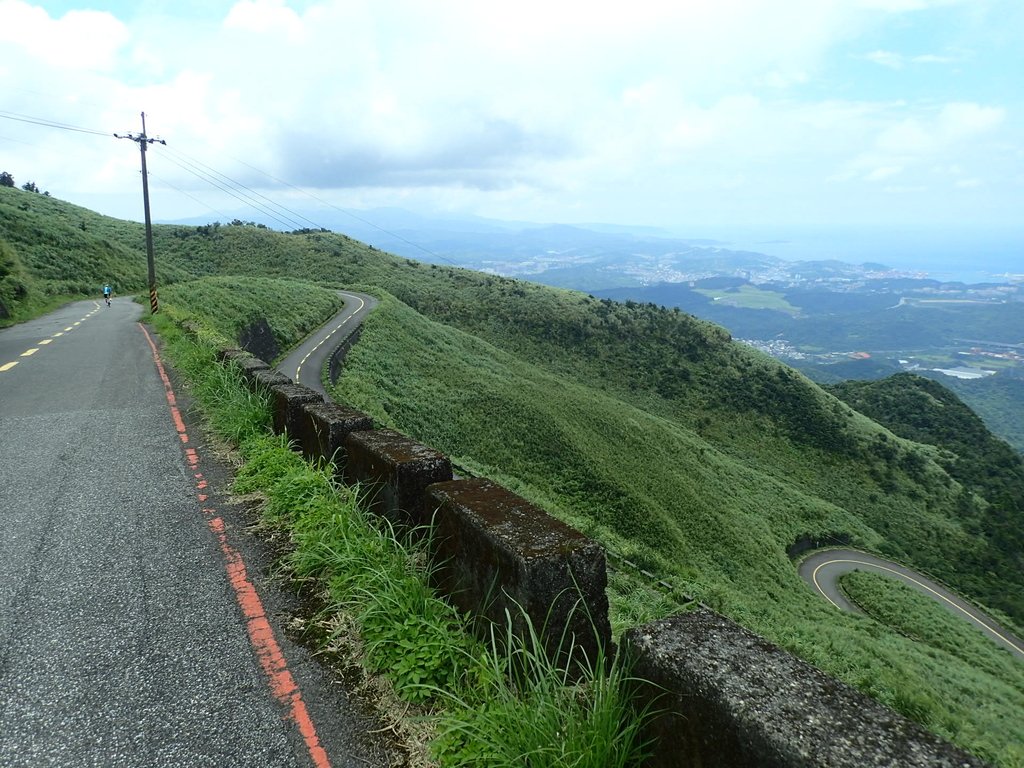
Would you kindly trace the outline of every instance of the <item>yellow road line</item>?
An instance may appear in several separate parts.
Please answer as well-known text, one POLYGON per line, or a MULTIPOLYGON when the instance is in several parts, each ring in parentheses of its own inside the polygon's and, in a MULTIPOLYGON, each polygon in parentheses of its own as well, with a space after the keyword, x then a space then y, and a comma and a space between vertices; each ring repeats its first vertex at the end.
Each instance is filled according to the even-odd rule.
POLYGON ((69 326, 64 329, 64 332, 70 332, 72 329, 73 331, 73 326, 69 326))
POLYGON ((17 365, 19 363, 16 361, 10 362, 1 366, 0 367, 0 372, 8 371, 17 365))
POLYGON ((880 569, 893 574, 897 577, 915 584, 951 606, 974 622, 1005 642, 1005 643, 1023 654, 1024 650, 994 628, 983 621, 981 619, 929 586, 910 576, 894 569, 874 563, 866 561, 847 559, 836 559, 824 562, 817 566, 811 576, 815 585, 826 599, 838 608, 840 607, 825 594, 817 580, 817 574, 820 569, 830 564, 847 563, 880 569))
POLYGON ((48 345, 52 343, 52 339, 46 339, 38 342, 39 345, 48 345))
MULTIPOLYGON (((301 368, 312 354, 338 331, 342 327, 351 319, 351 315, 337 326, 305 355, 298 365, 296 369, 295 383, 299 383, 301 368)), ((353 315, 362 309, 365 303, 360 297, 353 297, 359 302, 359 306, 353 313, 353 315)))
POLYGON ((28 357, 34 354, 39 351, 38 348, 32 348, 19 355, 22 357, 28 357))
POLYGON ((54 334, 52 338, 56 338, 60 337, 64 335, 64 332, 58 332, 54 334))
POLYGON ((835 607, 838 609, 843 610, 841 606, 831 599, 818 582, 818 573, 821 568, 829 564, 834 561, 828 561, 830 562, 823 563, 816 567, 812 573, 812 580, 814 585, 822 596, 835 607))

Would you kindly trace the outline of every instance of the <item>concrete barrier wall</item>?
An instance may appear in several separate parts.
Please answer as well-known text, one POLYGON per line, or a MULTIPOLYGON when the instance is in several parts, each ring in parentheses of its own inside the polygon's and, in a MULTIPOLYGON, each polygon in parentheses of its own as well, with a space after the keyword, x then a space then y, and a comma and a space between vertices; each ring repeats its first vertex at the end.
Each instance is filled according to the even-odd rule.
POLYGON ((599 649, 611 652, 611 631, 608 612, 606 559, 602 546, 503 487, 485 478, 471 478, 433 484, 427 488, 428 508, 436 509, 432 544, 438 568, 435 575, 437 585, 461 610, 486 618, 502 627, 508 614, 518 636, 528 636, 527 616, 540 633, 550 657, 566 661, 566 651, 573 647, 585 657, 572 659, 577 663, 597 661, 599 649))
MULTIPOLYGON (((438 586, 457 606, 487 619, 502 621, 506 608, 515 620, 521 605, 537 627, 545 627, 542 641, 555 651, 568 631, 592 655, 598 642, 611 649, 604 552, 600 545, 487 479, 453 480, 448 457, 391 430, 374 430, 371 417, 347 407, 331 403, 241 352, 225 350, 219 358, 240 368, 250 388, 272 393, 276 430, 286 431, 309 459, 335 461, 343 478, 370 490, 371 508, 404 526, 435 522, 434 553, 439 563, 438 586)), ((622 650, 634 661, 636 703, 659 712, 644 733, 654 747, 646 768, 686 765, 785 768, 851 768, 896 767, 973 768, 986 765, 913 723, 710 610, 701 610, 628 630, 622 638, 622 650)))
POLYGON ((659 713, 649 723, 645 735, 657 746, 644 768, 666 768, 679 765, 766 768, 970 768, 986 765, 898 714, 710 610, 703 609, 631 629, 622 637, 622 650, 634 663, 633 676, 645 682, 636 686, 637 705, 659 713))
POLYGON ((343 362, 346 355, 359 340, 362 332, 362 326, 359 326, 345 338, 332 354, 329 361, 328 370, 329 381, 333 384, 336 383, 340 375, 343 362))
POLYGON ((283 383, 270 387, 272 413, 274 431, 279 434, 287 433, 292 439, 297 439, 302 431, 301 427, 307 419, 303 406, 324 403, 323 395, 314 390, 301 384, 283 383))
POLYGON ((372 430, 374 426, 373 419, 361 412, 343 405, 331 402, 314 403, 306 404, 301 410, 300 421, 296 437, 306 459, 331 461, 337 468, 343 468, 347 462, 347 452, 345 448, 345 441, 352 432, 372 430))
POLYGON ((556 653, 568 638, 577 642, 589 660, 597 659, 599 643, 607 652, 611 647, 605 554, 600 545, 499 485, 483 479, 453 481, 452 463, 445 455, 390 429, 374 429, 371 417, 341 404, 326 403, 318 393, 268 369, 244 352, 224 349, 218 358, 239 368, 250 389, 270 393, 275 432, 288 434, 296 448, 313 461, 334 461, 340 479, 362 487, 370 510, 401 527, 416 528, 436 523, 431 545, 438 568, 438 589, 459 607, 479 617, 503 623, 506 610, 513 617, 515 629, 526 636, 524 613, 529 616, 547 649, 556 653))
POLYGON ((372 431, 351 432, 345 440, 347 458, 343 473, 346 482, 362 486, 367 493, 366 498, 370 511, 388 518, 392 523, 409 528, 421 527, 430 524, 431 513, 425 491, 431 484, 453 479, 451 461, 442 453, 421 444, 394 430, 380 429, 372 431))
POLYGON ((262 391, 269 394, 275 386, 288 385, 292 383, 291 379, 276 370, 264 369, 257 369, 247 373, 243 369, 243 376, 254 391, 262 391))

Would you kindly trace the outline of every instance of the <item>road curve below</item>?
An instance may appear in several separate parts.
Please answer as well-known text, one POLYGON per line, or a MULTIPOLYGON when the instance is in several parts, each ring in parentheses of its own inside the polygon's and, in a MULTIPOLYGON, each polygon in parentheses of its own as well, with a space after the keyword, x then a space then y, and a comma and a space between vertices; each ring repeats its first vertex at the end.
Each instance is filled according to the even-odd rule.
POLYGON ((345 305, 336 315, 308 337, 285 357, 277 366, 277 370, 292 379, 294 383, 299 383, 326 395, 322 380, 322 372, 328 360, 335 350, 362 322, 378 303, 376 298, 367 294, 347 291, 337 291, 345 301, 345 305))
POLYGON ((839 609, 860 614, 865 613, 843 593, 839 586, 839 579, 845 574, 858 570, 877 573, 903 582, 917 591, 931 598, 952 614, 969 621, 996 643, 1009 651, 1019 659, 1024 660, 1024 641, 1019 638, 986 614, 933 580, 899 564, 870 554, 850 549, 829 549, 812 553, 798 565, 799 574, 815 591, 839 609))

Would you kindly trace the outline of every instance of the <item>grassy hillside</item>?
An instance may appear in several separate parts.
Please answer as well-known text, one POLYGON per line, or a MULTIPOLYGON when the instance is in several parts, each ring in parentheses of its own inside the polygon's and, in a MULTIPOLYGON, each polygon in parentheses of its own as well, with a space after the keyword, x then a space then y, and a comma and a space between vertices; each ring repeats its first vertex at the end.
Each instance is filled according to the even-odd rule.
MULTIPOLYGON (((946 449, 901 438, 772 359, 731 341, 726 331, 677 311, 592 299, 586 295, 390 257, 342 236, 326 233, 286 235, 246 226, 157 227, 158 270, 162 283, 202 274, 297 278, 332 287, 365 287, 383 296, 347 366, 338 391, 346 400, 512 487, 727 614, 940 732, 1003 765, 1022 765, 1012 745, 1024 742, 1024 728, 1012 713, 1024 709, 1024 686, 992 705, 990 674, 864 619, 837 613, 802 585, 785 551, 799 536, 845 531, 860 545, 928 571, 957 589, 1024 622, 1024 574, 990 543, 988 490, 954 478, 946 449)), ((139 226, 107 219, 30 193, 0 189, 0 201, 16 218, 0 218, 0 237, 44 290, 62 285, 46 268, 47 247, 32 241, 31 228, 16 217, 30 213, 41 228, 53 217, 69 248, 89 249, 83 286, 115 265, 143 264, 139 226), (117 259, 104 267, 96 233, 103 233, 117 259)), ((203 287, 164 288, 169 307, 207 294, 190 309, 226 321, 227 303, 203 287)), ((288 307, 263 288, 251 292, 244 303, 261 303, 273 329, 287 323, 288 307)), ((222 292, 235 280, 210 283, 222 292)), ((1022 528, 1019 513, 1006 522, 1022 528)))
MULTIPOLYGON (((938 460, 951 476, 986 499, 988 503, 979 516, 968 521, 978 535, 987 538, 992 559, 989 567, 994 570, 1008 569, 1012 573, 1024 572, 1024 475, 1024 458, 1006 443, 992 434, 981 419, 951 391, 937 381, 905 373, 879 381, 849 382, 831 387, 833 392, 854 407, 903 437, 943 449, 938 460)), ((1024 600, 1013 606, 1013 614, 1018 617, 1024 605, 1024 600)), ((1010 589, 1008 599, 1016 594, 1010 589)))
POLYGON ((244 327, 263 319, 267 320, 278 347, 283 350, 291 348, 341 308, 342 300, 335 292, 307 282, 241 276, 237 277, 213 277, 171 285, 162 291, 162 301, 172 313, 202 317, 209 328, 226 338, 237 340, 244 327))
POLYGON ((1024 373, 1004 371, 980 380, 963 380, 943 378, 947 387, 955 391, 962 400, 974 411, 983 418, 993 432, 1009 442, 1018 452, 1024 455, 1024 373))
MULTIPOLYGON (((351 355, 336 391, 340 398, 372 413, 382 423, 400 427, 453 454, 470 468, 489 474, 751 628, 943 734, 1005 765, 1019 764, 1012 745, 1024 735, 1010 714, 1024 704, 1024 677, 1001 678, 963 658, 938 653, 909 638, 861 618, 840 614, 811 593, 797 576, 785 548, 804 531, 845 531, 870 547, 886 549, 884 536, 857 512, 808 493, 705 439, 696 431, 575 380, 527 362, 465 332, 426 319, 386 294, 351 355)), ((955 524, 914 511, 897 486, 888 500, 924 538, 936 542, 960 535, 955 524)), ((924 455, 891 435, 885 441, 910 455, 924 455)), ((860 425, 870 434, 887 434, 868 423, 860 425)), ((829 467, 834 474, 844 472, 838 462, 829 467)), ((918 492, 918 484, 908 483, 906 492, 918 492)))
MULTIPOLYGON (((104 217, 44 195, 11 188, 0 188, 0 238, 18 255, 28 275, 44 293, 98 295, 101 286, 108 281, 117 292, 124 294, 145 287, 147 271, 144 247, 144 231, 141 225, 104 217)), ((164 262, 161 266, 163 281, 174 281, 187 277, 187 273, 174 264, 164 262)))

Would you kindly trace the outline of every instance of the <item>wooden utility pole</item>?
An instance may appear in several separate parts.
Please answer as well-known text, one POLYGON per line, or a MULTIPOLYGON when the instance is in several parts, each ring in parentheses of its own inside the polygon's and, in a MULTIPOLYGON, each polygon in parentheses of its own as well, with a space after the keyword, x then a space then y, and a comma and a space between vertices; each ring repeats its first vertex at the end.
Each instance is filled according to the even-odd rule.
POLYGON ((166 144, 165 140, 146 137, 145 115, 144 111, 141 115, 142 121, 142 133, 135 135, 131 134, 123 135, 113 134, 118 138, 126 138, 134 141, 139 144, 141 155, 142 181, 143 189, 146 243, 149 288, 151 313, 155 314, 158 310, 158 303, 155 272, 155 266, 150 208, 148 188, 148 177, 146 161, 147 145, 154 143, 166 144))

